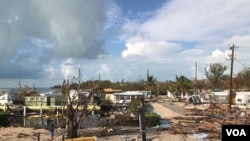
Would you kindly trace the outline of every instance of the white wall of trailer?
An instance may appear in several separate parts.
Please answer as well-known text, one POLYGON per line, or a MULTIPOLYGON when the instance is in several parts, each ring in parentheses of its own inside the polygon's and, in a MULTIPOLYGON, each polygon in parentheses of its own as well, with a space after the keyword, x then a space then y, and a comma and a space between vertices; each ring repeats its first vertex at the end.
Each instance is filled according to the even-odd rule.
POLYGON ((243 107, 246 106, 245 108, 250 108, 250 92, 236 92, 235 102, 237 106, 238 106, 242 107, 243 105, 243 107))
POLYGON ((11 96, 9 94, 5 94, 1 96, 0 97, 0 105, 9 104, 7 105, 12 105, 13 103, 11 96))

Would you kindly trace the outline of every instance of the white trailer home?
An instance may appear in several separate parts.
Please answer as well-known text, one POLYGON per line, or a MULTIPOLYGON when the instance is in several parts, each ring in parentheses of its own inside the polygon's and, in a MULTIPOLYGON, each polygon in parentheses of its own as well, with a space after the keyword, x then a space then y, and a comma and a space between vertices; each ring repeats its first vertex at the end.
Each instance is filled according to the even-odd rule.
POLYGON ((7 105, 12 105, 13 104, 12 97, 12 93, 10 89, 0 89, 0 105, 9 104, 7 105))
POLYGON ((112 101, 110 102, 117 103, 121 103, 119 104, 125 103, 127 104, 131 102, 132 99, 136 99, 140 98, 145 97, 144 93, 139 91, 126 91, 124 92, 118 93, 114 93, 115 97, 114 101, 112 101))
POLYGON ((250 92, 236 92, 236 95, 235 100, 236 106, 238 106, 240 108, 250 108, 250 92))
POLYGON ((211 102, 212 92, 211 91, 203 90, 202 90, 200 94, 198 95, 200 95, 200 99, 201 103, 208 104, 209 103, 213 103, 211 102))
POLYGON ((228 104, 229 102, 229 91, 227 90, 219 92, 210 92, 212 93, 211 98, 211 103, 222 104, 228 104))

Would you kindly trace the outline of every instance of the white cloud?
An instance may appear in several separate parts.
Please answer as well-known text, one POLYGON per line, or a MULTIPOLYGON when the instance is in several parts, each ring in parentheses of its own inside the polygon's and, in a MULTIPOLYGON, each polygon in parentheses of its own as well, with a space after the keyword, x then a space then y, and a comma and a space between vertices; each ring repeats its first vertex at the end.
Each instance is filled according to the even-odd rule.
MULTIPOLYGON (((3 2, 0 6, 0 49, 5 51, 0 51, 0 65, 5 66, 0 68, 0 78, 31 78, 35 79, 43 77, 42 74, 46 74, 50 78, 59 78, 70 79, 74 76, 78 76, 78 67, 83 71, 83 79, 98 79, 98 73, 101 73, 101 78, 115 81, 124 79, 126 81, 135 80, 138 78, 144 78, 147 69, 160 81, 164 81, 170 79, 174 79, 175 75, 184 75, 190 78, 194 78, 195 61, 198 65, 198 78, 204 78, 204 66, 212 62, 220 62, 230 67, 230 61, 226 59, 231 52, 229 48, 233 43, 239 48, 235 48, 235 57, 242 62, 250 64, 249 48, 250 36, 250 0, 215 0, 217 1, 205 0, 200 1, 194 0, 172 0, 168 1, 155 11, 150 11, 149 16, 138 13, 128 13, 129 15, 122 14, 122 8, 114 3, 110 5, 111 1, 93 0, 82 1, 78 0, 74 2, 64 0, 46 1, 26 1, 18 2, 9 0, 10 6, 3 2), (116 40, 114 51, 119 50, 120 52, 115 55, 109 54, 104 54, 104 41, 100 38, 105 36, 105 39, 116 40), (108 35, 105 34, 104 30, 108 30, 108 35), (122 33, 116 37, 117 32, 122 33), (117 54, 122 55, 117 58, 117 54), (25 5, 26 9, 21 8, 25 5)), ((235 60, 235 73, 244 67, 235 60)), ((107 47, 115 45, 110 41, 107 47)))
POLYGON ((168 58, 168 56, 172 56, 172 54, 181 49, 180 45, 178 44, 161 41, 152 42, 148 41, 140 41, 132 43, 127 43, 126 45, 127 49, 122 52, 122 57, 126 58, 132 55, 132 56, 136 56, 136 55, 145 57, 149 60, 157 62, 161 62, 163 58, 164 59, 168 58))
POLYGON ((242 48, 247 48, 249 45, 250 39, 250 35, 246 35, 240 36, 236 35, 234 36, 233 36, 229 39, 224 42, 224 45, 228 45, 233 46, 231 45, 235 44, 235 46, 242 48))
POLYGON ((155 17, 139 26, 139 32, 147 33, 150 38, 161 40, 167 40, 182 41, 193 42, 221 40, 223 36, 230 34, 241 33, 247 33, 245 26, 249 24, 250 17, 247 14, 249 10, 250 6, 250 1, 242 0, 244 1, 233 1, 229 2, 224 0, 213 1, 205 0, 206 1, 188 0, 184 1, 178 0, 174 0, 167 3, 160 9, 155 17))
MULTIPOLYGON (((0 49, 7 48, 5 54, 0 52, 1 56, 5 55, 11 57, 17 53, 20 45, 30 43, 30 38, 34 38, 39 40, 43 40, 55 46, 49 50, 53 53, 53 58, 65 58, 69 57, 76 58, 97 58, 99 54, 104 53, 103 46, 103 41, 99 40, 98 37, 103 30, 106 20, 106 13, 110 0, 104 1, 96 0, 98 1, 86 0, 87 1, 76 0, 73 2, 66 0, 56 0, 52 1, 48 0, 38 1, 33 1, 25 0, 21 2, 11 0, 1 3, 0 7, 1 11, 0 28, 1 31, 0 38, 0 49), (8 21, 10 22, 3 22, 8 21)), ((43 54, 47 57, 50 57, 50 55, 43 54)))
POLYGON ((198 56, 204 53, 204 50, 200 49, 189 49, 184 51, 180 54, 184 55, 188 55, 193 54, 194 56, 198 56))
MULTIPOLYGON (((194 67, 195 62, 198 62, 198 70, 200 73, 199 77, 204 77, 204 65, 213 62, 219 62, 225 64, 227 67, 230 62, 226 59, 230 53, 229 46, 224 43, 233 43, 246 46, 246 45, 249 40, 250 30, 250 18, 248 15, 250 7, 250 1, 245 0, 239 1, 230 1, 230 2, 223 0, 214 1, 206 0, 201 1, 193 0, 173 0, 165 3, 161 8, 156 11, 154 16, 150 19, 146 19, 144 22, 140 22, 128 20, 122 27, 127 31, 121 36, 126 45, 126 49, 122 52, 122 56, 126 59, 133 55, 133 57, 137 56, 141 58, 146 58, 151 62, 162 64, 164 61, 166 67, 174 67, 175 72, 168 72, 169 75, 177 74, 181 74, 189 76, 193 78, 194 76, 194 67), (170 47, 166 44, 172 44, 176 47, 170 47), (166 43, 162 45, 157 43, 166 43)), ((244 53, 250 52, 250 48, 244 48, 244 53)), ((240 49, 237 49, 237 55, 244 55, 239 53, 240 49)), ((166 70, 169 68, 163 68, 166 70)))
POLYGON ((217 59, 225 57, 224 53, 218 49, 217 49, 213 52, 212 53, 211 58, 215 58, 216 61, 217 59))
POLYGON ((241 36, 236 35, 224 41, 223 45, 228 47, 228 48, 232 46, 234 43, 235 49, 235 53, 234 53, 236 58, 245 62, 246 62, 250 63, 250 58, 249 54, 250 48, 249 42, 250 44, 250 32, 249 34, 241 36))
POLYGON ((108 29, 112 27, 113 28, 119 28, 119 27, 121 24, 122 19, 121 14, 122 16, 122 11, 120 7, 115 3, 113 3, 109 6, 109 10, 107 11, 107 15, 108 21, 105 26, 105 29, 108 29))
POLYGON ((244 34, 249 32, 249 27, 245 27, 249 25, 250 18, 248 14, 250 7, 250 1, 243 0, 241 1, 233 1, 229 2, 224 0, 213 1, 207 0, 200 1, 194 0, 175 0, 168 2, 164 5, 156 12, 155 16, 148 20, 140 24, 134 21, 128 21, 123 27, 126 31, 131 33, 131 36, 127 37, 127 41, 136 39, 135 36, 139 36, 145 40, 162 40, 173 41, 198 42, 209 41, 213 42, 216 41, 220 41, 224 38, 231 35, 236 34, 244 34))
MULTIPOLYGON (((67 0, 57 0, 49 1, 51 0, 35 1, 25 0, 21 1, 10 0, 6 1, 1 1, 0 8, 0 65, 5 67, 0 67, 0 72, 5 72, 0 74, 0 78, 35 79, 46 77, 47 79, 47 72, 52 78, 53 74, 49 67, 51 62, 60 62, 65 59, 69 58, 78 59, 97 59, 99 55, 104 54, 104 40, 98 36, 102 33, 107 20, 107 12, 109 4, 113 1, 109 0, 83 0, 74 0, 74 2, 67 0)), ((72 71, 69 67, 63 66, 64 72, 64 77, 69 77, 72 71)), ((58 63, 52 67, 60 73, 60 63, 58 63)), ((57 76, 61 78, 63 76, 57 76)))
POLYGON ((75 64, 71 58, 68 59, 62 62, 60 70, 63 75, 65 80, 70 80, 74 77, 77 77, 78 76, 78 72, 76 71, 78 71, 75 66, 75 64))
POLYGON ((111 70, 108 65, 104 64, 102 64, 101 67, 101 72, 108 73, 111 71, 111 70))

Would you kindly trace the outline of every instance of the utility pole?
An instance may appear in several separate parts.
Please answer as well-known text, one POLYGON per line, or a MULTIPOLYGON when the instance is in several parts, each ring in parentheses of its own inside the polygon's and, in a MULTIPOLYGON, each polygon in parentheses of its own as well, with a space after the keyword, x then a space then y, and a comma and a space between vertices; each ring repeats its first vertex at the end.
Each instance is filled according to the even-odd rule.
POLYGON ((80 67, 79 69, 79 87, 81 83, 81 76, 80 67))
POLYGON ((142 141, 146 141, 146 134, 145 119, 145 111, 144 107, 145 109, 144 104, 144 96, 140 99, 139 114, 139 124, 140 128, 141 138, 142 141))
MULTIPOLYGON (((149 85, 149 69, 147 69, 146 80, 147 78, 146 83, 146 96, 148 99, 148 95, 149 85)), ((145 99, 145 96, 144 97, 145 99)))
POLYGON ((101 76, 99 71, 99 79, 98 77, 99 81, 100 83, 101 76))
POLYGON ((19 80, 19 88, 21 89, 22 88, 21 83, 19 80))
POLYGON ((195 64, 195 84, 197 84, 197 61, 195 64))
MULTIPOLYGON (((145 118, 145 108, 144 101, 145 103, 144 99, 145 97, 144 94, 140 100, 139 115, 139 124, 140 128, 141 138, 142 141, 146 141, 146 133, 145 118)), ((146 94, 147 92, 146 96, 148 96, 148 92, 149 78, 149 70, 147 70, 147 79, 146 86, 147 84, 146 89, 146 94)))
POLYGON ((198 94, 197 89, 197 62, 195 62, 195 74, 194 87, 194 94, 197 95, 198 94))
POLYGON ((235 45, 234 44, 229 48, 232 50, 231 59, 231 63, 230 78, 229 93, 229 109, 231 112, 231 107, 232 103, 231 98, 232 100, 232 94, 233 80, 233 67, 234 57, 234 53, 235 45))

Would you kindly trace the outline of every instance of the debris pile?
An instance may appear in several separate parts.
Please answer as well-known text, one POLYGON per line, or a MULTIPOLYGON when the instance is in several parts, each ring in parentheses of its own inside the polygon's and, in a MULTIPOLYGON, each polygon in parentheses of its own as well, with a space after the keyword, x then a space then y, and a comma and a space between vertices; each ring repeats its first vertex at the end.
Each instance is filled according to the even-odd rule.
POLYGON ((247 109, 240 109, 236 107, 232 107, 230 111, 227 109, 229 109, 226 104, 216 104, 212 105, 206 105, 208 106, 200 105, 195 105, 184 107, 187 114, 185 116, 177 117, 174 119, 178 122, 169 128, 169 132, 175 134, 191 134, 202 133, 206 133, 208 134, 207 138, 212 139, 216 139, 220 140, 221 139, 222 131, 222 125, 238 124, 250 124, 250 117, 249 110, 247 109))

